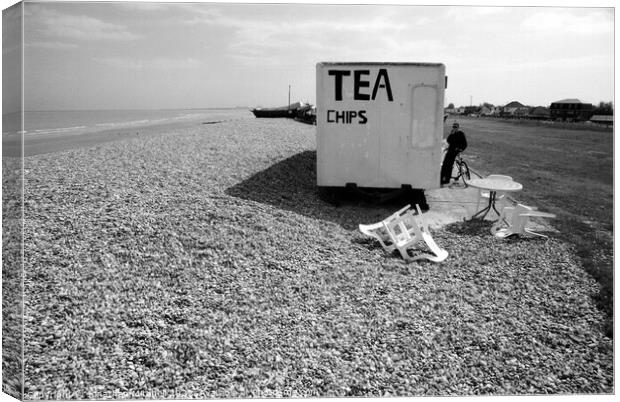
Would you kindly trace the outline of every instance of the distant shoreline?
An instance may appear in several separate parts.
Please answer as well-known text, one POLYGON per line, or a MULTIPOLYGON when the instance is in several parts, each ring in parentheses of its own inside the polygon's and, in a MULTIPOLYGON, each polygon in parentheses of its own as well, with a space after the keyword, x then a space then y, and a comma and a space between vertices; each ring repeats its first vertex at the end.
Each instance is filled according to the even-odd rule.
MULTIPOLYGON (((92 146, 107 142, 130 139, 140 136, 147 136, 169 132, 190 127, 197 127, 206 122, 220 122, 241 119, 252 119, 251 113, 229 112, 233 110, 241 111, 246 109, 211 109, 211 113, 199 113, 195 115, 165 116, 160 117, 151 113, 143 118, 138 115, 139 121, 109 120, 105 123, 85 122, 83 126, 71 116, 66 121, 60 121, 66 127, 34 130, 23 133, 24 157, 48 153, 59 152, 75 148, 92 146)), ((3 156, 12 157, 19 157, 22 138, 21 134, 9 131, 3 133, 3 156)), ((187 109, 178 109, 182 111, 190 111, 187 109)))
MULTIPOLYGON (((235 107, 217 107, 195 108, 153 108, 155 109, 147 108, 141 108, 119 109, 62 109, 40 110, 24 110, 23 113, 34 112, 78 112, 107 111, 174 111, 191 110, 195 111, 200 110, 248 110, 252 108, 251 106, 239 106, 235 107)), ((9 113, 3 113, 3 115, 12 115, 22 113, 20 112, 13 112, 9 113)))
MULTIPOLYGON (((192 127, 199 127, 203 124, 198 121, 180 123, 176 122, 153 125, 120 129, 111 129, 103 131, 83 133, 62 133, 28 137, 26 134, 24 144, 24 157, 34 156, 43 154, 61 152, 77 148, 90 147, 109 142, 126 140, 149 137, 154 135, 169 134, 192 127)), ((3 141, 3 156, 14 157, 20 156, 18 141, 20 136, 15 136, 18 138, 14 141, 3 141)))

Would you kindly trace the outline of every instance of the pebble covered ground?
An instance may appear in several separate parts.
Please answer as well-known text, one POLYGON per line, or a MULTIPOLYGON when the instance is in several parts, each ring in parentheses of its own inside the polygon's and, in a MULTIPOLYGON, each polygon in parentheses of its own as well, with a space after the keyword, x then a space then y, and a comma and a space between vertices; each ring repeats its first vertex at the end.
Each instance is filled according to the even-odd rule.
POLYGON ((613 393, 613 346, 600 330, 603 317, 590 298, 598 286, 578 264, 570 246, 556 239, 498 241, 489 234, 489 223, 456 223, 433 231, 433 238, 451 254, 444 263, 405 263, 398 254, 386 255, 377 242, 359 233, 357 224, 376 222, 399 208, 350 203, 336 207, 319 198, 315 183, 315 127, 288 120, 252 119, 205 125, 86 148, 25 158, 25 397, 48 399, 142 397, 222 398, 288 396, 406 396, 431 395, 613 393))
POLYGON ((20 400, 23 381, 23 340, 22 336, 23 332, 23 300, 22 241, 22 218, 21 193, 22 187, 21 172, 22 162, 21 158, 3 155, 2 160, 2 392, 20 400))

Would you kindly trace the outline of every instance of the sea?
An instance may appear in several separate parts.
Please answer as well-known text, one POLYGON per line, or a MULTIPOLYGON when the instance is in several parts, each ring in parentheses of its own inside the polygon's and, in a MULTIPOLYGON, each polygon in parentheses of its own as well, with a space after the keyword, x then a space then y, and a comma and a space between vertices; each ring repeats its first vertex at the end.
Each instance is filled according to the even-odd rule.
POLYGON ((179 109, 157 110, 85 110, 63 111, 24 111, 24 127, 21 131, 21 117, 20 113, 3 114, 2 123, 2 131, 3 135, 19 134, 23 132, 25 136, 32 135, 42 135, 59 133, 74 134, 99 132, 114 129, 129 129, 162 124, 193 122, 193 121, 205 123, 254 118, 252 114, 248 108, 235 108, 233 109, 179 109))

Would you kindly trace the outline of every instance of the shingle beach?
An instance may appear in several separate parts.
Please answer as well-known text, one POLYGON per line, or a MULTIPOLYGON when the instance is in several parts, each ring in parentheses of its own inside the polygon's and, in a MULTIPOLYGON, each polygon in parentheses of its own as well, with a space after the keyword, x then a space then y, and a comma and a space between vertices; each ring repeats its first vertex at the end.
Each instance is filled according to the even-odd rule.
POLYGON ((112 398, 223 398, 295 396, 410 396, 429 395, 613 393, 613 345, 601 328, 604 317, 591 299, 597 284, 579 265, 570 245, 556 239, 500 241, 489 236, 489 223, 455 223, 433 230, 433 238, 451 254, 444 263, 405 263, 397 253, 388 256, 377 242, 359 233, 358 224, 377 222, 399 208, 349 202, 337 207, 322 200, 317 194, 315 127, 290 120, 249 118, 142 132, 132 138, 25 157, 25 288, 24 317, 25 393, 33 399, 112 398))

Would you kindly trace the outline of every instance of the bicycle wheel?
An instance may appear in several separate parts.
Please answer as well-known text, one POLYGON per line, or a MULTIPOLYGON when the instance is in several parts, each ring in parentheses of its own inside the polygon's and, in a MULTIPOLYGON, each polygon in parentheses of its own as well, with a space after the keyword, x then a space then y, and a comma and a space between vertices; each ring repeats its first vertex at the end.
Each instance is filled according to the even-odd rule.
POLYGON ((462 161, 461 165, 462 176, 464 180, 470 180, 471 178, 469 167, 465 161, 462 161))

